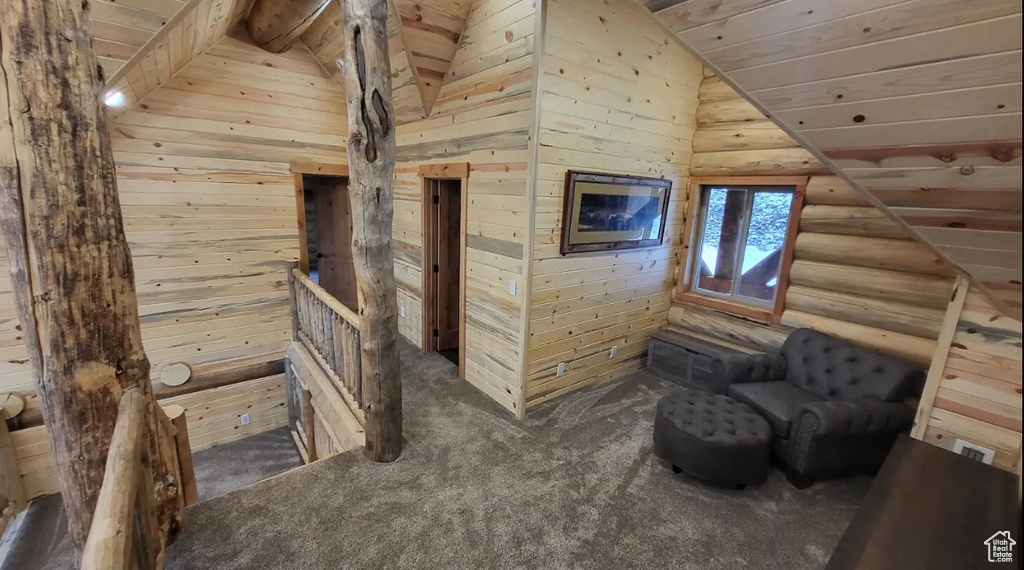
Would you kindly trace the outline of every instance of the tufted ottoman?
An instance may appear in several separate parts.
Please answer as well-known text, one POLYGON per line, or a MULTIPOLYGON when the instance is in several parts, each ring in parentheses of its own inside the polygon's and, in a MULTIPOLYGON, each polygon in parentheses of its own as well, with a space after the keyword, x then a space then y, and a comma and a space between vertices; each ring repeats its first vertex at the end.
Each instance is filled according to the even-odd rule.
POLYGON ((769 465, 771 428, 767 422, 749 407, 728 397, 695 390, 683 390, 662 398, 658 403, 654 427, 654 453, 671 464, 675 472, 681 471, 714 484, 740 486, 761 484, 766 478, 769 465))

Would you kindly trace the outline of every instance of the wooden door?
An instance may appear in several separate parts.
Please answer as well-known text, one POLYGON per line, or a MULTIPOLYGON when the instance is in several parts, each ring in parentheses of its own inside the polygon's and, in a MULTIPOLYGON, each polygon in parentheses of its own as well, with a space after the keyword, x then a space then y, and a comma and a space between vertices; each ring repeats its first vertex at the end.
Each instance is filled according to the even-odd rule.
POLYGON ((319 275, 319 284, 330 294, 354 311, 358 311, 357 288, 351 244, 352 240, 352 217, 348 189, 348 179, 343 177, 319 176, 315 178, 314 190, 315 209, 318 249, 320 257, 317 264, 319 275))
POLYGON ((456 180, 442 180, 438 185, 438 242, 437 253, 438 257, 437 288, 437 321, 438 329, 437 350, 447 350, 459 347, 460 282, 461 269, 460 265, 461 243, 461 202, 460 183, 456 180))

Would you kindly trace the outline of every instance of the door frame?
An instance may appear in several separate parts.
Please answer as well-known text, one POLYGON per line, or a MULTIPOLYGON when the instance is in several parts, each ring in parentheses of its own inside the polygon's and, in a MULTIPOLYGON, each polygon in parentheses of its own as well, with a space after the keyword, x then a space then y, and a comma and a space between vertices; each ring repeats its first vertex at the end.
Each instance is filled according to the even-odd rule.
POLYGON ((418 170, 421 193, 421 226, 422 234, 421 275, 421 314, 422 330, 421 345, 424 352, 435 351, 430 347, 433 336, 433 331, 437 326, 437 292, 432 277, 433 271, 432 264, 437 255, 436 246, 438 234, 437 220, 428 214, 432 209, 432 193, 428 192, 428 180, 459 180, 461 198, 460 227, 459 312, 459 378, 465 378, 466 347, 466 242, 467 227, 469 163, 443 163, 437 164, 421 165, 418 170))
POLYGON ((290 170, 292 174, 295 191, 299 249, 298 267, 302 273, 309 274, 309 265, 305 206, 304 185, 303 174, 342 177, 349 178, 349 169, 347 164, 335 164, 293 160, 290 164, 290 170))

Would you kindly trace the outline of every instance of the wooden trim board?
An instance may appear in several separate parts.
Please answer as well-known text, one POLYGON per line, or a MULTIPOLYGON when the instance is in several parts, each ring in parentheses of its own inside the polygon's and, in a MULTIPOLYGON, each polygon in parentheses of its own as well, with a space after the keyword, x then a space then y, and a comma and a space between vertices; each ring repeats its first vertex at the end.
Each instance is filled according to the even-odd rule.
POLYGON ((448 163, 444 164, 420 165, 418 175, 421 179, 421 226, 422 232, 421 289, 422 293, 421 320, 422 347, 424 352, 434 352, 433 331, 437 326, 437 291, 433 278, 433 262, 437 257, 437 222, 430 214, 433 210, 434 185, 440 180, 460 180, 460 227, 459 308, 459 377, 464 379, 466 375, 466 270, 467 259, 466 236, 468 222, 468 185, 470 168, 468 163, 448 163))
POLYGON ((780 322, 785 308, 785 298, 789 284, 789 276, 794 257, 796 242, 809 176, 723 176, 719 177, 694 177, 690 179, 686 222, 689 226, 684 229, 685 245, 681 248, 679 260, 682 276, 675 288, 673 296, 675 300, 696 304, 737 315, 772 322, 780 322), (693 292, 693 277, 696 265, 696 253, 690 247, 698 242, 697 233, 703 224, 703 213, 700 209, 700 195, 702 186, 790 186, 794 188, 779 275, 774 305, 768 308, 727 299, 718 299, 693 292))
POLYGON ((293 160, 290 164, 290 168, 292 173, 328 176, 349 177, 349 169, 347 164, 331 164, 315 162, 293 160))
POLYGON ((941 383, 952 341, 957 329, 970 286, 970 281, 958 275, 954 284, 953 293, 942 324, 934 353, 929 367, 925 384, 917 409, 911 435, 915 439, 923 440, 928 425, 935 399, 941 383))

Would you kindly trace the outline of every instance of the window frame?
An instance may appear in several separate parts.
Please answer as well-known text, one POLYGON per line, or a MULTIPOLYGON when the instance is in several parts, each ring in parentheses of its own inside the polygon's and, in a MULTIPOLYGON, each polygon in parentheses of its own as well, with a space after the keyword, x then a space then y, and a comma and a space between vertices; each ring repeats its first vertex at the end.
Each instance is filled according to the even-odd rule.
MULTIPOLYGON (((688 212, 686 219, 685 242, 679 261, 684 275, 676 288, 675 299, 746 317, 772 322, 779 322, 785 307, 785 298, 789 283, 789 277, 806 189, 808 176, 727 176, 723 177, 694 177, 690 179, 688 212), (704 291, 696 288, 696 277, 699 273, 697 263, 700 259, 701 228, 703 227, 705 214, 702 203, 703 190, 708 187, 754 189, 758 187, 792 187, 792 199, 775 294, 773 303, 744 302, 743 298, 731 295, 722 295, 704 291)), ((742 230, 741 242, 745 245, 749 224, 746 220, 742 230)), ((751 199, 744 208, 749 211, 753 203, 751 199)), ((734 276, 737 282, 741 276, 734 276)))

